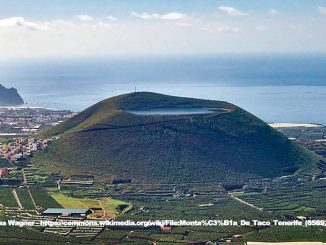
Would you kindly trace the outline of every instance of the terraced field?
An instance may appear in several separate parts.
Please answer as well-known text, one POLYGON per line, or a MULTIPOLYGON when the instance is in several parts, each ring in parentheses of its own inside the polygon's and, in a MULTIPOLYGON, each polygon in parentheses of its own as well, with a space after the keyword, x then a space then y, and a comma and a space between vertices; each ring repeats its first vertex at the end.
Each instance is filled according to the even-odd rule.
POLYGON ((250 232, 244 235, 245 239, 249 241, 254 241, 258 242, 261 241, 278 242, 282 242, 286 241, 289 242, 306 241, 306 244, 313 244, 312 241, 321 242, 326 242, 326 228, 320 228, 316 229, 312 227, 270 227, 272 228, 256 231, 250 232))
MULTIPOLYGON (((47 180, 49 177, 49 173, 42 171, 36 168, 25 168, 24 171, 25 177, 28 184, 29 185, 34 185, 38 184, 43 185, 47 182, 47 180)), ((55 186, 55 182, 53 181, 52 185, 54 184, 55 186)))
POLYGON ((32 195, 36 204, 39 208, 45 209, 50 208, 62 208, 62 206, 51 197, 44 188, 32 187, 31 190, 32 195))
POLYGON ((0 188, 0 204, 1 204, 6 207, 18 207, 17 203, 12 193, 13 189, 11 188, 0 188))
POLYGON ((28 192, 27 188, 19 188, 21 189, 16 189, 17 194, 19 199, 21 203, 24 208, 24 209, 31 210, 35 209, 35 207, 31 198, 28 192))
POLYGON ((151 219, 164 220, 168 219, 177 220, 200 220, 207 219, 205 220, 216 219, 227 220, 231 219, 235 220, 248 219, 246 220, 255 219, 266 219, 275 218, 275 215, 270 214, 267 212, 262 212, 242 204, 237 201, 226 196, 220 197, 207 197, 195 198, 191 197, 187 198, 177 198, 169 197, 171 198, 153 197, 131 197, 126 199, 135 205, 133 210, 118 218, 120 219, 129 220, 146 220, 151 219), (211 206, 202 206, 208 203, 214 204, 211 206), (146 207, 145 211, 140 207, 146 207))
POLYGON ((326 205, 325 201, 326 191, 326 181, 318 181, 318 182, 302 185, 304 186, 282 188, 275 190, 269 191, 262 193, 253 192, 245 193, 240 194, 240 193, 234 194, 239 198, 249 203, 254 205, 267 211, 279 212, 284 213, 289 213, 297 215, 309 215, 326 214, 326 205))
POLYGON ((132 207, 129 203, 123 201, 117 200, 110 198, 80 198, 72 197, 65 195, 61 193, 53 193, 52 196, 55 201, 65 208, 88 208, 93 209, 94 213, 92 214, 93 218, 115 218, 122 211, 118 208, 121 206, 125 207, 124 212, 132 207))

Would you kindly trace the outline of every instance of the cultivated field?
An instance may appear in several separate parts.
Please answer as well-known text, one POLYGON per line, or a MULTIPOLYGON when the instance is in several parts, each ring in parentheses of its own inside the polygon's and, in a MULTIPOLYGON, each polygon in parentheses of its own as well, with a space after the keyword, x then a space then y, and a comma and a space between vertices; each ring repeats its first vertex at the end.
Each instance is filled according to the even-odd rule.
POLYGON ((321 180, 314 183, 307 183, 301 186, 293 187, 286 187, 261 193, 253 192, 243 193, 234 194, 239 198, 245 201, 258 207, 262 208, 267 211, 280 212, 286 214, 301 215, 305 216, 318 215, 326 212, 326 205, 325 201, 326 191, 326 180, 321 180))
POLYGON ((106 198, 77 198, 68 196, 61 193, 54 193, 51 195, 55 201, 65 208, 88 208, 93 210, 95 212, 90 216, 93 218, 104 218, 108 219, 110 218, 114 218, 121 213, 131 208, 131 204, 123 201, 113 199, 108 197, 106 198), (121 207, 125 207, 122 210, 121 207))

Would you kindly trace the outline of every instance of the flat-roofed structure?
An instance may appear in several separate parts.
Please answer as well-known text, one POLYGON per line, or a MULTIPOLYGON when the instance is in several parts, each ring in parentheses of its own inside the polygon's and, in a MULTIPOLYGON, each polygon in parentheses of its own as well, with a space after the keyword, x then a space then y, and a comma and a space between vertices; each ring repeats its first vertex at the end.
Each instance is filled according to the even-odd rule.
POLYGON ((85 216, 92 213, 93 212, 89 209, 78 209, 60 208, 49 208, 42 212, 43 215, 48 216, 85 216))

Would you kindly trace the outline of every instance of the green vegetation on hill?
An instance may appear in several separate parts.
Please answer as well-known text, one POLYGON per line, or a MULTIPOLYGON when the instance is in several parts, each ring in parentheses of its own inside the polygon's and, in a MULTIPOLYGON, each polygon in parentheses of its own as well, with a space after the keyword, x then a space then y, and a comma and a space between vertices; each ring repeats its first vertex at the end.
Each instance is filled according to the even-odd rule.
POLYGON ((34 187, 32 189, 31 187, 31 192, 36 205, 44 210, 48 208, 62 208, 62 206, 52 198, 44 188, 34 187))
POLYGON ((251 232, 245 235, 245 239, 249 241, 280 242, 298 242, 296 241, 305 242, 303 241, 310 242, 314 241, 319 242, 326 242, 326 232, 325 228, 320 228, 316 229, 315 227, 272 227, 272 228, 251 232))
POLYGON ((101 177, 106 180, 132 178, 134 182, 179 182, 240 181, 253 178, 282 176, 294 172, 311 174, 318 171, 316 165, 319 157, 297 145, 256 117, 240 108, 225 102, 214 101, 175 97, 152 93, 140 92, 117 96, 100 102, 80 113, 74 117, 44 133, 45 137, 60 134, 61 138, 50 146, 48 151, 42 152, 33 158, 33 162, 48 169, 57 171, 64 175, 90 173, 101 177), (126 112, 132 109, 168 108, 212 107, 229 109, 229 112, 204 115, 165 115, 141 116, 126 112))
POLYGON ((35 209, 35 207, 31 198, 28 192, 27 188, 18 188, 20 189, 16 189, 17 195, 21 203, 24 208, 30 210, 35 209))
POLYGON ((98 218, 114 218, 122 212, 118 209, 122 206, 126 207, 126 211, 132 208, 132 205, 126 202, 114 199, 108 197, 104 198, 80 198, 68 196, 61 193, 56 192, 51 194, 52 198, 62 205, 62 207, 67 208, 86 208, 93 209, 94 213, 90 216, 98 218))
POLYGON ((285 214, 297 215, 304 216, 320 216, 326 214, 326 205, 325 201, 326 191, 326 183, 324 180, 320 180, 303 184, 299 186, 293 187, 282 187, 277 189, 269 190, 260 193, 254 192, 239 193, 235 195, 241 199, 260 208, 262 208, 267 211, 278 212, 285 214))
POLYGON ((18 207, 17 203, 12 192, 13 192, 13 189, 11 188, 0 188, 0 204, 6 207, 18 207))

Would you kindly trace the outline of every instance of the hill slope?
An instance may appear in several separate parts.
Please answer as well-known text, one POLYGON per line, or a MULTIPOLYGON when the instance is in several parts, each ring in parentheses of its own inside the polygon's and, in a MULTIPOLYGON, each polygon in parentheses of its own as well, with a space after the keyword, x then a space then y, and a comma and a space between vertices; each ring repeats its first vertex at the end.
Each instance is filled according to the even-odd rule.
POLYGON ((300 173, 317 171, 316 165, 318 157, 297 145, 256 117, 234 105, 224 102, 175 97, 152 93, 140 92, 122 95, 105 100, 87 109, 74 117, 44 133, 48 136, 62 134, 61 138, 50 146, 49 151, 39 154, 33 161, 48 168, 56 169, 65 175, 80 173, 91 173, 106 179, 122 179, 131 178, 136 182, 176 182, 238 180, 243 180, 258 177, 274 177, 288 174, 292 172, 300 173), (217 111, 209 114, 179 115, 138 115, 129 112, 133 109, 150 110, 159 108, 182 109, 197 108, 217 108, 217 111))
POLYGON ((8 89, 3 86, 0 83, 0 105, 4 106, 11 105, 21 105, 25 103, 15 88, 12 88, 8 89))

